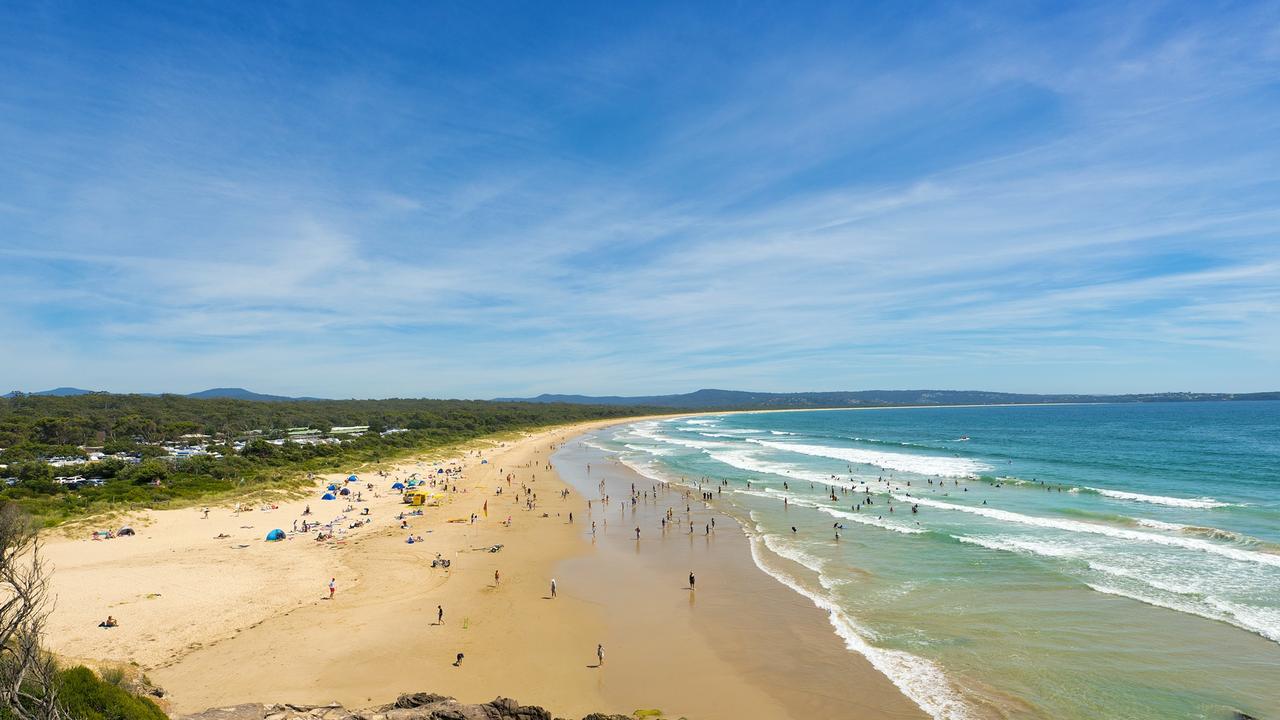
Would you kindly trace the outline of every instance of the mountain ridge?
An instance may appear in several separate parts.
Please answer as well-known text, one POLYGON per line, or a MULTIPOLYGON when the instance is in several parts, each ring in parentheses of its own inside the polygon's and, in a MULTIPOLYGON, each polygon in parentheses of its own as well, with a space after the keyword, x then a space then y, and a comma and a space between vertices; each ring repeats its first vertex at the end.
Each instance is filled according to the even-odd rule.
POLYGON ((1084 394, 1036 394, 962 390, 882 390, 773 393, 727 390, 707 388, 684 394, 641 396, 598 396, 555 394, 545 394, 527 398, 504 397, 494 399, 500 402, 521 402, 648 406, 687 409, 767 409, 771 408, 786 409, 922 405, 926 406, 1064 403, 1169 402, 1245 400, 1280 400, 1280 392, 1238 393, 1202 393, 1180 392, 1110 395, 1084 394))
MULTIPOLYGON (((218 387, 179 396, 197 399, 232 399, 267 402, 318 401, 324 398, 308 397, 295 397, 257 393, 243 388, 218 387)), ((43 391, 25 392, 14 390, 0 397, 10 398, 20 395, 65 397, 98 394, 121 394, 70 387, 61 387, 43 391)), ((158 396, 170 393, 133 393, 145 396, 158 396)))

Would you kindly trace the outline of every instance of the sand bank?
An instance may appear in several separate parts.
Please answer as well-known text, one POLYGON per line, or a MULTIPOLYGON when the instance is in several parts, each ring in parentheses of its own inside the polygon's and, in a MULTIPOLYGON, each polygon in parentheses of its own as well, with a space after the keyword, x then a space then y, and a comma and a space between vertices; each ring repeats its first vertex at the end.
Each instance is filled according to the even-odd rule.
MULTIPOLYGON (((654 541, 633 549, 615 529, 590 535, 591 517, 609 511, 566 485, 548 464, 556 446, 581 433, 617 420, 542 431, 456 460, 465 469, 456 489, 402 530, 394 517, 404 509, 389 483, 435 467, 409 460, 388 468, 391 478, 361 472, 364 502, 319 501, 319 489, 341 475, 322 479, 309 498, 236 514, 226 507, 213 508, 207 520, 196 510, 149 512, 133 521, 139 536, 99 542, 75 538, 51 539, 46 550, 56 566, 57 606, 48 631, 53 650, 68 656, 136 663, 168 692, 175 712, 253 701, 338 702, 351 707, 390 701, 400 692, 429 690, 476 702, 503 694, 568 715, 652 707, 702 720, 725 717, 920 717, 919 712, 862 659, 845 651, 819 611, 753 567, 742 533, 722 526, 713 542, 698 544, 654 541), (368 508, 373 522, 327 543, 296 533, 284 542, 264 543, 267 532, 278 527, 288 532, 309 503, 314 521, 345 514, 343 528, 368 508), (684 587, 692 565, 707 585, 696 598, 684 587), (538 495, 533 510, 517 492, 522 484, 538 495), (109 613, 121 622, 109 631, 95 627, 109 613), (453 561, 449 570, 430 567, 437 555, 453 561), (595 667, 598 642, 606 647, 605 667, 595 667), (327 599, 329 578, 337 578, 334 600, 327 599), (551 578, 558 579, 557 598, 548 599, 551 578), (408 534, 422 535, 423 543, 406 544, 408 534), (437 605, 444 607, 444 624, 437 624, 437 605)), ((609 482, 630 482, 619 465, 609 482)), ((625 519, 655 525, 657 516, 625 519)))

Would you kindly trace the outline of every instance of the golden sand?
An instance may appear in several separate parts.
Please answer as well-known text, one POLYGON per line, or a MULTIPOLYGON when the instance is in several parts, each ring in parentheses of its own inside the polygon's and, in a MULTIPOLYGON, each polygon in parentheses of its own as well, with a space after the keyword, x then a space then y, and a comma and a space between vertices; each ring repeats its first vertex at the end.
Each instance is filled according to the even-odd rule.
MULTIPOLYGON (((620 524, 591 536, 590 523, 611 511, 571 490, 547 465, 556 445, 611 420, 542 431, 456 459, 465 469, 457 490, 400 529, 401 497, 386 490, 393 479, 361 472, 363 499, 340 525, 344 527, 368 506, 373 522, 329 543, 300 534, 281 542, 263 542, 270 529, 290 530, 307 504, 322 522, 340 513, 348 502, 318 500, 322 486, 346 474, 325 477, 307 499, 235 513, 228 507, 213 507, 207 520, 198 509, 146 512, 132 520, 138 536, 97 542, 77 537, 49 539, 45 550, 56 566, 57 607, 49 622, 52 649, 67 657, 135 663, 167 692, 173 712, 248 702, 340 703, 353 708, 388 702, 401 692, 431 691, 479 702, 501 695, 549 708, 560 717, 651 708, 692 718, 921 717, 919 710, 861 658, 846 651, 819 610, 753 567, 744 536, 722 515, 714 544, 627 539, 620 524), (524 482, 537 493, 537 508, 529 511, 513 492, 524 482), (683 580, 693 565, 702 577, 696 598, 683 580), (606 665, 595 668, 597 643, 606 647, 606 665), (430 567, 437 554, 453 562, 449 570, 430 567), (109 614, 120 620, 117 629, 96 627, 109 614), (336 596, 327 600, 329 578, 336 578, 336 596), (548 599, 551 578, 558 581, 557 598, 548 599), (445 608, 444 624, 436 624, 437 604, 445 608), (408 534, 422 535, 423 543, 406 544, 408 534), (503 478, 514 472, 512 490, 503 478)), ((429 462, 406 461, 386 468, 396 478, 435 469, 429 462)))

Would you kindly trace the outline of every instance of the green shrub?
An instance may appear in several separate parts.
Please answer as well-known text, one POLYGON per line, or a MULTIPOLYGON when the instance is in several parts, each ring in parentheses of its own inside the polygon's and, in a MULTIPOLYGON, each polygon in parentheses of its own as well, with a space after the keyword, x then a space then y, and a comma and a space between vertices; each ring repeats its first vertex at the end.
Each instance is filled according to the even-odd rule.
POLYGON ((81 666, 59 672, 59 696, 69 716, 81 720, 168 720, 163 711, 149 699, 137 697, 111 683, 98 678, 90 669, 81 666))
POLYGON ((100 676, 104 682, 119 687, 123 687, 126 680, 126 676, 123 669, 116 667, 109 667, 101 670, 100 676))

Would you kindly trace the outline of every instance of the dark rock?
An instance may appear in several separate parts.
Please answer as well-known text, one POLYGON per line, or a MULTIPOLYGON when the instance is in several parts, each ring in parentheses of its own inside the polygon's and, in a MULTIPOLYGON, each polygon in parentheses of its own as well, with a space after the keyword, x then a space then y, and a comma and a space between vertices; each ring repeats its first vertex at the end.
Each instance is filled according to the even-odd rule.
MULTIPOLYGON (((553 720, 552 714, 540 706, 523 706, 513 699, 500 697, 485 704, 460 704, 453 698, 433 693, 411 693, 400 695, 393 704, 366 710, 348 710, 339 705, 250 704, 210 709, 200 713, 175 718, 174 720, 553 720)), ((595 713, 587 716, 584 720, 633 720, 629 716, 595 713)))
POLYGON ((440 703, 453 702, 453 698, 433 693, 410 693, 400 695, 391 707, 403 709, 407 709, 418 708, 440 703))
POLYGON ((552 720, 551 714, 543 708, 536 706, 522 706, 514 700, 500 697, 481 706, 489 720, 552 720))

